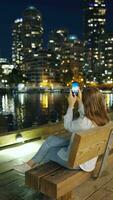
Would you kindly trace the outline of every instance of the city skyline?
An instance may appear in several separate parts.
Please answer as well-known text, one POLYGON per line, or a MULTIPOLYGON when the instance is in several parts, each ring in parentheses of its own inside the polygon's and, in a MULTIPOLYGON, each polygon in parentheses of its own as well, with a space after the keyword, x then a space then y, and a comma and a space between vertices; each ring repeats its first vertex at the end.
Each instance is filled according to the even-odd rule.
MULTIPOLYGON (((48 39, 48 35, 50 31, 56 28, 66 28, 68 29, 70 33, 76 34, 80 39, 82 39, 83 33, 83 14, 82 5, 83 1, 81 0, 77 0, 75 3, 75 0, 70 0, 69 2, 65 2, 65 0, 59 1, 61 0, 54 0, 54 2, 51 0, 46 0, 46 2, 43 1, 45 0, 40 0, 36 2, 36 0, 26 0, 28 1, 17 0, 16 2, 13 0, 9 3, 9 0, 5 0, 1 2, 0 13, 1 23, 0 40, 0 57, 11 57, 11 51, 12 39, 11 35, 12 31, 12 26, 14 22, 15 19, 20 18, 21 18, 24 10, 29 6, 34 6, 41 12, 43 21, 44 32, 44 36, 45 44, 48 39)), ((107 29, 112 30, 113 30, 112 18, 113 6, 113 2, 107 1, 107 29)))

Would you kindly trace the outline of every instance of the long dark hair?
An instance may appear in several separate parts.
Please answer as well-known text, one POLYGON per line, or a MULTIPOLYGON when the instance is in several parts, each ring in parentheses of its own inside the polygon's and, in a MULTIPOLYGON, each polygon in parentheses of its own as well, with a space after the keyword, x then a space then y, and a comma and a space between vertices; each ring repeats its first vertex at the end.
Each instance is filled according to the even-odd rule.
POLYGON ((85 116, 95 123, 99 126, 102 126, 108 123, 109 122, 109 118, 108 116, 106 107, 105 102, 104 96, 102 94, 99 90, 98 88, 91 87, 87 87, 83 89, 82 95, 82 99, 84 107, 85 116))

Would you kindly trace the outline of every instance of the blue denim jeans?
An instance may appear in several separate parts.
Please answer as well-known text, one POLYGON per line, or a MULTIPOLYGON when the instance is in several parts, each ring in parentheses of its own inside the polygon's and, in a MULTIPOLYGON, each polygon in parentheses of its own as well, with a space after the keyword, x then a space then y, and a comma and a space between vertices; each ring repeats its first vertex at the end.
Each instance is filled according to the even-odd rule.
POLYGON ((67 167, 67 162, 59 157, 57 154, 58 151, 63 147, 65 147, 67 150, 70 141, 68 140, 70 139, 66 139, 62 137, 54 136, 49 136, 42 145, 38 151, 33 157, 32 160, 36 163, 45 163, 51 160, 60 164, 60 165, 64 165, 62 166, 67 167))

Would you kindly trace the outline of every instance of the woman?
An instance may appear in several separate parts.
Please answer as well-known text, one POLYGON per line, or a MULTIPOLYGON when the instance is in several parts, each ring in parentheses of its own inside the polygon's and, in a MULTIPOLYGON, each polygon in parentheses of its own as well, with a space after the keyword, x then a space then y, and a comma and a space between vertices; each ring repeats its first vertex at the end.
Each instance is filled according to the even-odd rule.
MULTIPOLYGON (((25 163, 21 165, 16 166, 15 169, 23 173, 28 170, 40 164, 47 162, 51 160, 56 162, 68 168, 68 157, 70 150, 70 146, 72 142, 74 134, 78 133, 79 131, 83 131, 92 128, 96 126, 102 126, 106 125, 109 121, 109 119, 107 115, 107 112, 103 95, 100 93, 99 89, 91 87, 88 87, 83 89, 82 94, 80 90, 78 96, 73 96, 71 91, 68 100, 68 104, 69 104, 66 115, 64 117, 64 126, 70 133, 71 139, 68 139, 56 136, 50 136, 42 145, 39 150, 32 159, 25 163), (74 120, 73 119, 73 109, 76 104, 77 102, 78 104, 78 110, 80 115, 78 119, 74 120)), ((76 168, 76 169, 80 168, 85 171, 91 171, 95 168, 96 160, 97 162, 97 157, 96 157, 82 164, 76 168)))

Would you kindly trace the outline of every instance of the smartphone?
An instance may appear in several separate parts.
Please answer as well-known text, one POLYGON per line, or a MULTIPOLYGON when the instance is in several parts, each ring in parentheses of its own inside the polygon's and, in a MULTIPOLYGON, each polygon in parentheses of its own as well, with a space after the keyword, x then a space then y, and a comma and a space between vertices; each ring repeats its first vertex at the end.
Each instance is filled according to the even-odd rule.
POLYGON ((72 95, 75 96, 75 95, 78 96, 79 88, 79 83, 77 82, 72 82, 72 95))

